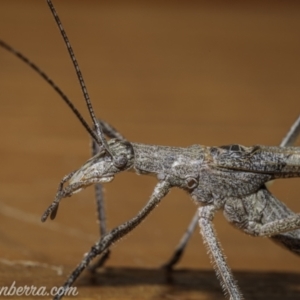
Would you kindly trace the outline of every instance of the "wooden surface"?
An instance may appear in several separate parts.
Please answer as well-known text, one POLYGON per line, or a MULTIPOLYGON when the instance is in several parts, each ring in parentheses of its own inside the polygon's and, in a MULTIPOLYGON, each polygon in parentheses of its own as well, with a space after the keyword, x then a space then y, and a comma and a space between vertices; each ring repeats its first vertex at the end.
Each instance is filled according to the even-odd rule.
MULTIPOLYGON (((277 145, 299 113, 300 89, 300 6, 296 2, 260 2, 218 2, 178 1, 130 1, 110 2, 109 1, 54 1, 82 69, 97 115, 113 124, 131 141, 153 144, 187 146, 192 144, 219 145, 231 143, 277 145)), ((0 286, 9 286, 16 280, 16 285, 59 286, 98 237, 98 232, 92 188, 64 200, 55 221, 40 222, 40 216, 53 199, 58 183, 64 175, 77 168, 89 158, 89 138, 77 120, 53 90, 25 65, 0 48, 0 132, 1 136, 0 201, 0 286), (62 275, 57 274, 57 267, 61 267, 62 275)), ((222 293, 197 229, 183 259, 169 278, 158 268, 170 255, 197 208, 183 191, 174 189, 141 226, 115 246, 107 267, 94 278, 85 272, 76 283, 81 299, 222 299, 222 293)), ((221 214, 216 215, 215 225, 230 265, 247 299, 300 299, 300 262, 298 257, 279 247, 267 239, 249 237, 228 225, 221 214)), ((2 0, 0 6, 1 38, 28 56, 54 79, 88 118, 79 87, 66 51, 45 1, 2 0)), ((108 226, 112 228, 135 215, 147 200, 155 184, 155 178, 123 173, 106 186, 108 226)), ((294 210, 300 212, 299 179, 276 181, 271 190, 294 210)))

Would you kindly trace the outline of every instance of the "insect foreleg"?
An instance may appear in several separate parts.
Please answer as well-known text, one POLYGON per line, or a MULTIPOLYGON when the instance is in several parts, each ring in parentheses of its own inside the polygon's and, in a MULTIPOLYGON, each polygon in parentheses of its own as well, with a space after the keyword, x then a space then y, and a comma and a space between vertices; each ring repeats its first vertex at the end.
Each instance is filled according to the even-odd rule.
POLYGON ((232 273, 227 263, 220 244, 217 238, 212 222, 216 208, 212 205, 207 206, 203 206, 198 209, 199 215, 199 221, 200 231, 202 235, 205 246, 206 245, 219 281, 220 280, 222 288, 226 294, 230 295, 230 299, 238 300, 243 299, 241 292, 240 292, 236 282, 233 277, 232 273))
MULTIPOLYGON (((99 225, 100 227, 100 235, 102 236, 106 234, 107 233, 106 226, 106 221, 104 205, 104 199, 102 186, 100 183, 96 183, 98 184, 95 184, 95 195, 97 208, 99 225)), ((107 137, 111 138, 115 138, 123 141, 127 140, 112 126, 108 123, 100 119, 97 119, 98 123, 101 128, 102 126, 103 132, 107 137)), ((99 147, 95 140, 92 137, 92 157, 96 155, 99 151, 99 147)))
MULTIPOLYGON (((97 220, 99 225, 100 237, 104 236, 107 232, 106 216, 105 209, 104 196, 103 191, 103 187, 101 183, 97 183, 94 185, 95 193, 95 197, 97 213, 97 220)), ((93 265, 88 269, 92 272, 95 272, 96 270, 97 269, 104 265, 104 264, 109 257, 110 255, 110 251, 108 248, 107 250, 94 265, 93 265)), ((92 139, 92 156, 94 156, 98 153, 99 147, 94 139, 92 139)))
MULTIPOLYGON (((160 181, 156 186, 149 200, 145 206, 139 212, 135 217, 128 221, 115 228, 107 234, 101 238, 98 242, 93 245, 90 251, 86 254, 81 262, 71 274, 64 285, 62 289, 66 290, 72 285, 77 278, 95 257, 103 253, 107 249, 114 243, 127 234, 140 224, 168 193, 170 189, 171 185, 168 181, 160 181)), ((56 295, 54 299, 59 299, 64 295, 61 293, 56 295)))
MULTIPOLYGON (((107 232, 106 216, 104 199, 103 190, 102 184, 96 182, 95 187, 95 197, 97 210, 97 214, 99 226, 100 236, 104 236, 107 232)), ((112 126, 108 123, 100 119, 96 119, 102 128, 105 135, 110 138, 116 138, 125 141, 126 139, 112 126)), ((92 265, 89 269, 91 272, 95 272, 98 268, 102 267, 110 255, 110 251, 108 248, 105 252, 96 263, 92 265)), ((99 152, 99 147, 93 138, 92 140, 92 156, 94 156, 99 152)))

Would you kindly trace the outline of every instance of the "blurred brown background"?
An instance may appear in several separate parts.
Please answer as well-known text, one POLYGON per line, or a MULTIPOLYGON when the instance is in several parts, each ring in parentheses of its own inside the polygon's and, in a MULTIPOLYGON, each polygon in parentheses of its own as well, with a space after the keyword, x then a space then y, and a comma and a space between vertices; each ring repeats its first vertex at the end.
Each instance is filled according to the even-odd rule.
MULTIPOLYGON (((241 2, 223 1, 73 1, 54 1, 68 34, 83 72, 97 115, 113 124, 131 141, 153 144, 187 146, 192 144, 219 145, 231 143, 277 145, 299 114, 300 88, 300 4, 296 1, 245 1, 241 2)), ((64 201, 55 220, 40 224, 40 216, 53 199, 58 183, 64 175, 77 168, 89 157, 89 136, 54 91, 24 64, 0 48, 0 115, 1 119, 0 220, 0 286, 9 286, 16 279, 16 285, 59 286, 98 237, 98 233, 92 187, 64 201), (63 275, 59 276, 53 267, 62 265, 63 275), (34 262, 35 266, 26 266, 26 261, 34 262)), ((81 299, 222 299, 222 294, 199 234, 195 233, 185 255, 171 279, 166 277, 158 268, 170 255, 197 208, 183 191, 174 190, 140 227, 114 247, 112 257, 107 264, 110 268, 91 282, 87 272, 77 282, 81 299)), ((249 237, 228 225, 219 213, 214 222, 229 262, 247 299, 300 299, 300 259, 266 239, 249 237)), ((0 4, 0 37, 28 56, 50 75, 69 96, 84 115, 88 118, 76 78, 62 41, 45 1, 2 0, 0 4)), ((147 200, 155 184, 155 178, 126 173, 120 175, 106 187, 106 203, 109 229, 135 215, 147 200)), ((299 179, 279 181, 271 187, 274 193, 294 210, 300 212, 299 179)))

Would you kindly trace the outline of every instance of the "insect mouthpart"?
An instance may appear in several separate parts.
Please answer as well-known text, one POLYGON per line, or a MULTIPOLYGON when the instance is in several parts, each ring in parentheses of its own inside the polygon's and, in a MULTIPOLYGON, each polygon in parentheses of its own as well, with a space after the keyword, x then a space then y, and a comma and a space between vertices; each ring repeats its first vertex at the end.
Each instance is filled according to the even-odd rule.
MULTIPOLYGON (((115 171, 113 166, 113 162, 111 158, 103 153, 100 153, 95 156, 86 162, 81 168, 77 170, 69 180, 70 185, 80 182, 87 182, 89 185, 93 183, 104 183, 112 181, 114 177, 115 171)), ((80 189, 75 192, 81 191, 80 189)))
MULTIPOLYGON (((114 175, 120 172, 128 169, 132 167, 134 154, 133 151, 132 146, 127 142, 120 141, 116 139, 111 139, 108 143, 111 149, 115 156, 113 157, 103 149, 100 152, 90 159, 69 178, 69 184, 72 185, 80 182, 84 184, 84 187, 94 183, 106 183, 111 181, 114 179, 114 175)), ((81 190, 81 188, 75 191, 77 192, 81 190)))

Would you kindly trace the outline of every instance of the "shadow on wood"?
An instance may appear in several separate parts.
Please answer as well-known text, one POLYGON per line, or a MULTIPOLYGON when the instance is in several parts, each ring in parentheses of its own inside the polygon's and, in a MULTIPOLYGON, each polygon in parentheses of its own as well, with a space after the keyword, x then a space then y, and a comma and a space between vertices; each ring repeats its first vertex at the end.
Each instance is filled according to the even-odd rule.
MULTIPOLYGON (((164 295, 174 295, 169 299, 177 299, 178 296, 188 299, 188 294, 197 292, 201 294, 206 294, 211 299, 218 299, 222 298, 221 288, 213 270, 192 270, 182 269, 173 271, 173 273, 168 273, 162 270, 158 269, 122 268, 107 268, 92 276, 85 274, 78 283, 79 288, 83 286, 91 288, 97 286, 125 287, 128 286, 144 286, 159 285, 164 288, 155 299, 164 299, 164 295)), ((300 273, 262 272, 236 271, 234 273, 239 283, 241 289, 246 299, 299 299, 300 283, 300 273)))

